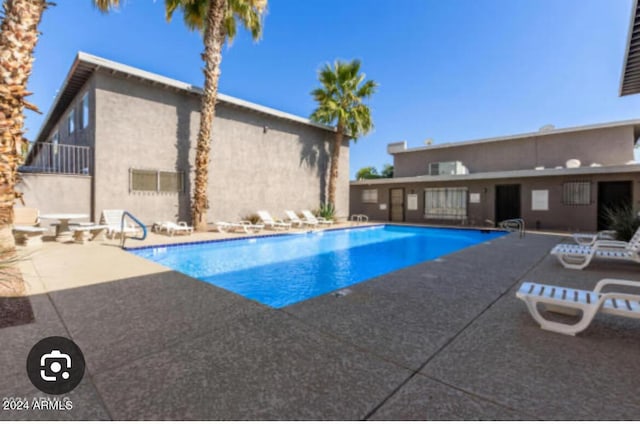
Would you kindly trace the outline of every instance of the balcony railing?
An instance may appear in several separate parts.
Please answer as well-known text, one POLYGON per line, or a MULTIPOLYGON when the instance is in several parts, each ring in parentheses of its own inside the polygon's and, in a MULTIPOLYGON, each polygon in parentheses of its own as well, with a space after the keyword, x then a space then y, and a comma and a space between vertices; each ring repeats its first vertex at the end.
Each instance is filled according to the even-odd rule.
POLYGON ((49 173, 79 175, 91 175, 91 162, 90 147, 49 143, 33 143, 30 148, 24 163, 19 170, 26 173, 49 173))

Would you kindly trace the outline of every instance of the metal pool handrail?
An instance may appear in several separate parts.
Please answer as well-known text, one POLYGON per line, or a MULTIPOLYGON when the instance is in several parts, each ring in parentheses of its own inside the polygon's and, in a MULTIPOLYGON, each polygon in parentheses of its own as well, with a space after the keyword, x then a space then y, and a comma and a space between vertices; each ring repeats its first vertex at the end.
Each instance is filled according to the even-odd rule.
POLYGON ((137 218, 133 215, 127 211, 124 211, 121 218, 121 248, 124 248, 127 236, 124 231, 125 223, 125 218, 128 217, 132 220, 139 226, 142 228, 143 232, 142 236, 131 236, 132 239, 137 240, 145 240, 147 235, 147 227, 137 218))

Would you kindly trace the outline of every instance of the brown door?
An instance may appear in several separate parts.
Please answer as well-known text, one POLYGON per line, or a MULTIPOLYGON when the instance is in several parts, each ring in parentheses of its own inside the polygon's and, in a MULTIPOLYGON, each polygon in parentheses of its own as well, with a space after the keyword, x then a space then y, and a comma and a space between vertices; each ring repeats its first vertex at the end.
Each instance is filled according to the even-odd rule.
POLYGON ((395 188, 390 190, 390 221, 395 222, 404 222, 404 188, 395 188))

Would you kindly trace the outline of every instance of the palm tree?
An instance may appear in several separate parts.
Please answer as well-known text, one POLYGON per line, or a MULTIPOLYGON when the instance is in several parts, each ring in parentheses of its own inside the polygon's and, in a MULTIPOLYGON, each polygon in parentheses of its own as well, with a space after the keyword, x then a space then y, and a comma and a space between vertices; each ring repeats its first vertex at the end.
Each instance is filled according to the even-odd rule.
MULTIPOLYGON (((50 4, 45 0, 5 0, 3 4, 3 15, 0 27, 0 95, 0 261, 11 263, 15 255, 15 243, 11 229, 13 221, 13 204, 20 195, 15 189, 18 167, 23 146, 27 142, 24 136, 24 108, 38 112, 38 108, 24 99, 31 94, 26 90, 34 59, 33 53, 40 35, 38 28, 43 13, 50 4)), ((105 11, 119 4, 119 0, 93 0, 95 5, 101 10, 105 11)))
POLYGON ((364 99, 370 98, 375 92, 377 85, 373 80, 365 81, 366 75, 360 73, 360 60, 344 62, 337 60, 332 68, 330 64, 325 65, 319 72, 319 81, 323 86, 312 91, 312 95, 319 105, 311 116, 312 120, 323 124, 336 126, 336 134, 331 151, 331 160, 328 190, 328 203, 335 206, 335 195, 338 176, 338 168, 340 151, 345 135, 354 140, 372 130, 373 124, 369 107, 363 103, 364 99))
POLYGON ((222 49, 225 42, 231 42, 235 36, 238 22, 250 31, 254 40, 258 40, 262 33, 262 19, 265 13, 267 5, 267 0, 165 0, 167 20, 171 20, 174 12, 179 8, 183 13, 184 20, 189 29, 202 31, 205 49, 202 55, 205 64, 203 72, 205 77, 201 105, 200 124, 196 148, 195 175, 192 209, 192 219, 196 231, 207 231, 206 212, 208 206, 207 192, 208 182, 208 168, 210 160, 211 132, 215 109, 222 56, 222 49))

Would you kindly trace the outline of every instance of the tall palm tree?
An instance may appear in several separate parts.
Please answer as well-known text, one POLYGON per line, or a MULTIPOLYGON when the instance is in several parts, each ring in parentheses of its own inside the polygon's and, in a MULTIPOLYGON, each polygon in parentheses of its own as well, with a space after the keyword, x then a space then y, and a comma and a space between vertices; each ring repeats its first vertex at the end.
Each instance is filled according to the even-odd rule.
POLYGON ((361 63, 358 59, 350 62, 344 62, 337 60, 333 67, 329 64, 325 65, 319 72, 319 81, 323 86, 312 91, 312 95, 319 105, 311 116, 312 120, 323 124, 336 126, 336 133, 331 152, 331 160, 327 203, 335 206, 335 196, 338 174, 340 151, 345 135, 356 141, 359 137, 368 133, 374 128, 369 107, 362 102, 371 97, 375 92, 377 83, 372 80, 365 81, 366 75, 360 72, 361 63))
MULTIPOLYGON (((31 94, 27 90, 27 83, 32 70, 34 58, 33 53, 40 35, 38 27, 45 9, 52 4, 44 0, 4 0, 2 21, 0 25, 0 195, 0 260, 11 262, 15 254, 15 243, 11 229, 13 221, 13 205, 19 195, 16 191, 17 169, 20 161, 22 146, 27 142, 24 136, 24 108, 38 112, 38 108, 24 99, 31 94)), ((119 0, 93 0, 94 4, 101 10, 105 11, 119 4, 119 0)))
POLYGON ((207 231, 206 211, 208 207, 207 191, 208 183, 208 168, 210 160, 211 132, 214 117, 223 47, 225 42, 231 42, 235 36, 238 22, 251 32, 254 40, 258 40, 262 33, 262 22, 267 6, 267 0, 165 0, 166 16, 169 21, 177 9, 182 11, 185 23, 190 29, 202 31, 205 49, 201 57, 205 63, 204 70, 205 77, 201 105, 200 124, 196 149, 195 176, 192 209, 192 218, 196 231, 207 231))

